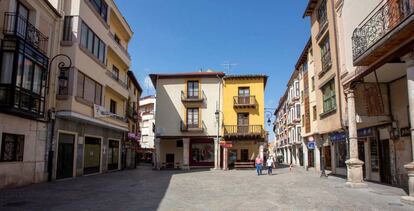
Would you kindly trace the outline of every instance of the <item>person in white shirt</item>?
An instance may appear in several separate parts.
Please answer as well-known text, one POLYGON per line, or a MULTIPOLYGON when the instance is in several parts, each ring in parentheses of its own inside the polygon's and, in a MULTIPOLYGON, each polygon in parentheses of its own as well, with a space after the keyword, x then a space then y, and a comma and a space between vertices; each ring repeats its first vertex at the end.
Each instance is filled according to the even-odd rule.
POLYGON ((272 175, 272 169, 274 165, 274 162, 272 157, 270 155, 266 162, 268 169, 268 175, 272 175))

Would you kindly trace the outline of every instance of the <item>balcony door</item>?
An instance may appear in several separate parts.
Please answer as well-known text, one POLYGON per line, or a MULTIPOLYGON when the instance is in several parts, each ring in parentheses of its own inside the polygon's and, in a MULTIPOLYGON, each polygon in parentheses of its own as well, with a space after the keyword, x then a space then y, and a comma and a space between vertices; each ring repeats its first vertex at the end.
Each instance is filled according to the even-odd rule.
POLYGON ((199 97, 199 82, 197 81, 188 81, 187 84, 187 97, 189 98, 198 99, 199 97))
POLYGON ((238 113, 237 118, 238 116, 237 127, 237 133, 248 133, 249 121, 249 114, 247 113, 238 113))
POLYGON ((187 108, 187 128, 199 128, 199 109, 197 108, 187 108))
POLYGON ((238 92, 238 104, 249 104, 250 91, 249 87, 239 87, 238 92))
POLYGON ((25 6, 20 3, 18 3, 17 11, 16 24, 16 34, 17 34, 23 38, 25 38, 27 32, 27 28, 29 16, 29 11, 25 6))

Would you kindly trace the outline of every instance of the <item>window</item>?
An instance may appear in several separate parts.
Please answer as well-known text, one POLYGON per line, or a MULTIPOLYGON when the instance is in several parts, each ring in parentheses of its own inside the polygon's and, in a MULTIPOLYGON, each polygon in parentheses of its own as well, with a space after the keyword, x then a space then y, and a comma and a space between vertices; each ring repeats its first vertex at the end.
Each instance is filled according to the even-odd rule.
POLYGON ((316 121, 317 119, 317 110, 316 106, 313 106, 313 121, 316 121))
POLYGON ((118 34, 114 34, 114 38, 115 42, 118 42, 116 43, 120 44, 120 38, 116 35, 118 34))
POLYGON ((330 46, 329 37, 326 37, 320 44, 321 51, 321 55, 322 71, 323 72, 327 71, 330 68, 332 63, 331 60, 330 46))
POLYGON ((323 111, 324 113, 329 112, 336 109, 336 99, 335 86, 335 82, 333 78, 332 80, 322 87, 323 101, 323 111))
POLYGON ((299 143, 301 140, 301 127, 297 127, 296 130, 297 133, 296 138, 299 143))
POLYGON ((80 72, 78 72, 77 85, 77 97, 83 98, 83 99, 95 104, 100 105, 101 105, 102 93, 102 85, 99 84, 84 74, 80 72))
POLYGON ((187 127, 190 128, 198 128, 199 126, 199 108, 187 108, 187 127))
POLYGON ((74 16, 65 16, 64 19, 62 40, 65 41, 72 41, 72 36, 73 20, 74 16))
POLYGON ((106 46, 104 42, 88 27, 84 21, 82 21, 81 30, 81 46, 85 48, 91 53, 100 61, 105 64, 105 54, 106 46))
POLYGON ((116 105, 117 105, 116 101, 115 101, 111 99, 110 102, 110 106, 109 110, 112 114, 116 114, 116 105))
POLYGON ((176 143, 176 147, 183 147, 183 140, 177 140, 176 143))
POLYGON ((187 97, 190 98, 198 98, 199 96, 199 82, 197 81, 188 81, 187 84, 187 97))
POLYGON ((370 146, 371 162, 371 170, 374 172, 378 172, 379 170, 379 164, 378 147, 377 140, 372 140, 371 138, 370 142, 370 146))
POLYGON ((347 167, 346 166, 345 162, 346 160, 346 142, 344 141, 339 141, 335 143, 336 150, 336 158, 337 156, 336 163, 336 167, 341 168, 347 167))
POLYGON ((114 65, 113 64, 112 76, 114 79, 119 80, 119 69, 114 65))
POLYGON ((314 91, 315 89, 315 80, 313 75, 311 78, 311 91, 314 91))
POLYGON ((319 29, 322 30, 322 29, 325 25, 327 22, 327 4, 326 0, 322 1, 322 2, 320 6, 319 5, 317 17, 319 25, 319 29))
POLYGON ((2 162, 23 161, 24 143, 24 136, 22 135, 11 134, 3 133, 2 135, 2 139, 0 161, 2 162))
POLYGON ((301 113, 301 111, 300 104, 296 104, 296 119, 300 119, 301 113))
POLYGON ((298 97, 300 96, 300 92, 299 81, 295 81, 295 96, 298 97))
POLYGON ((103 19, 103 20, 107 21, 107 14, 108 6, 104 0, 90 0, 90 1, 92 4, 94 8, 99 14, 103 19))
POLYGON ((3 54, 2 65, 0 75, 0 83, 6 84, 10 84, 12 81, 13 63, 14 60, 13 59, 14 57, 13 52, 4 52, 3 54))
POLYGON ((238 97, 237 101, 239 101, 236 103, 241 104, 250 104, 250 88, 248 87, 239 87, 238 90, 238 97))

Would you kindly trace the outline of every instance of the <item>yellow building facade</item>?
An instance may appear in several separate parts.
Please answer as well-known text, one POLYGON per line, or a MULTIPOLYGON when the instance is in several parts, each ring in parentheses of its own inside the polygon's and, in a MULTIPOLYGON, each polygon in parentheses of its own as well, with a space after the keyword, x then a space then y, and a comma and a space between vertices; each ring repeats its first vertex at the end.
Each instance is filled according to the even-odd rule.
POLYGON ((267 76, 261 75, 229 75, 224 77, 223 82, 223 97, 222 108, 223 122, 222 139, 220 143, 223 153, 223 168, 228 169, 229 167, 240 168, 253 166, 255 157, 261 153, 260 147, 264 142, 266 138, 266 134, 264 124, 265 117, 264 106, 264 92, 267 80, 267 76))

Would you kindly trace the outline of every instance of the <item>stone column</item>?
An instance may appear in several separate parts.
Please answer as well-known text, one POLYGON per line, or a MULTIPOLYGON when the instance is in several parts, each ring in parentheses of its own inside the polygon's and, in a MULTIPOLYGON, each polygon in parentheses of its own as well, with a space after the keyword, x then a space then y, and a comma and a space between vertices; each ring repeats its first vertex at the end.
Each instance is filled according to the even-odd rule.
POLYGON ((300 155, 299 157, 300 152, 299 154, 300 149, 299 145, 296 145, 296 153, 295 164, 298 166, 300 166, 300 155))
POLYGON ((219 139, 215 138, 214 141, 214 168, 215 170, 219 169, 219 157, 218 159, 219 153, 218 154, 219 146, 219 139))
POLYGON ((155 138, 154 142, 155 152, 155 157, 154 168, 160 170, 161 168, 160 153, 161 155, 160 148, 160 140, 161 142, 160 138, 155 138))
POLYGON ((308 162, 308 150, 307 146, 305 142, 302 143, 303 153, 303 165, 306 169, 309 165, 308 162))
POLYGON ((228 170, 228 149, 229 148, 225 147, 223 149, 223 170, 228 170))
POLYGON ((182 169, 188 170, 190 169, 189 164, 189 159, 190 143, 190 139, 188 138, 183 138, 183 160, 182 169))
POLYGON ((358 144, 357 129, 356 120, 355 103, 354 90, 349 88, 346 92, 348 111, 348 118, 349 142, 350 158, 346 161, 347 169, 347 179, 346 186, 350 187, 355 188, 367 187, 367 185, 363 180, 363 171, 362 167, 364 163, 363 161, 359 160, 358 155, 358 144))
POLYGON ((287 164, 290 165, 292 161, 292 156, 291 151, 292 151, 291 147, 288 147, 287 150, 288 153, 286 154, 288 155, 287 158, 288 158, 287 161, 288 161, 287 164))
POLYGON ((414 51, 409 54, 403 58, 407 65, 407 80, 408 96, 410 116, 409 117, 411 128, 411 133, 412 155, 412 162, 408 164, 404 165, 404 167, 407 171, 409 179, 408 183, 409 195, 410 196, 403 196, 401 200, 406 203, 413 204, 414 206, 414 51))

